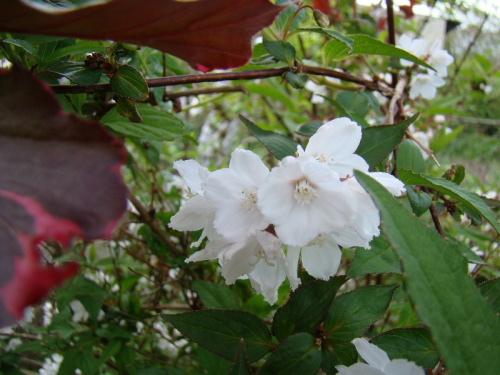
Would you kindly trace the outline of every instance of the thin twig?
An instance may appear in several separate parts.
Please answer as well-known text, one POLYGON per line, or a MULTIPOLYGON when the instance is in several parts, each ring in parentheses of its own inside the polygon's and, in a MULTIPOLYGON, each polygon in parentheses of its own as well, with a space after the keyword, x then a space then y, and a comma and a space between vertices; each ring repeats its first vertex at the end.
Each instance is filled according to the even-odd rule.
POLYGON ((425 152, 429 155, 438 167, 442 167, 433 153, 429 148, 424 145, 417 139, 407 130, 405 133, 406 137, 412 140, 425 152))
MULTIPOLYGON (((145 80, 149 88, 180 85, 208 82, 216 82, 232 80, 251 80, 268 78, 280 76, 289 71, 297 72, 316 75, 327 76, 358 84, 372 91, 379 91, 387 93, 388 88, 378 83, 345 73, 334 70, 304 65, 300 65, 292 68, 287 67, 271 69, 251 70, 219 73, 199 74, 163 77, 145 80)), ((52 85, 51 87, 55 94, 70 94, 89 93, 108 92, 112 91, 110 85, 101 83, 92 85, 52 85)))
POLYGON ((391 124, 395 123, 394 122, 395 112, 395 108, 398 102, 402 97, 405 88, 407 83, 407 80, 403 78, 403 79, 399 80, 394 90, 393 96, 390 102, 387 115, 387 119, 386 123, 391 124))
POLYGON ((456 65, 454 70, 453 75, 450 80, 450 82, 445 91, 444 94, 445 95, 449 93, 453 87, 456 78, 464 63, 466 59, 470 53, 472 48, 476 43, 477 40, 481 34, 484 26, 489 17, 489 14, 484 14, 484 18, 472 40, 467 47, 467 48, 458 64, 456 65))
MULTIPOLYGON (((431 204, 429 208, 429 209, 434 225, 436 229, 443 239, 447 239, 442 229, 434 204, 431 204)), ((428 194, 430 194, 429 188, 423 186, 423 190, 428 194)))
POLYGON ((128 193, 128 198, 137 210, 145 223, 152 229, 154 233, 158 235, 161 240, 172 252, 176 257, 182 256, 177 247, 170 239, 167 235, 160 227, 157 220, 151 217, 147 208, 130 190, 128 193))

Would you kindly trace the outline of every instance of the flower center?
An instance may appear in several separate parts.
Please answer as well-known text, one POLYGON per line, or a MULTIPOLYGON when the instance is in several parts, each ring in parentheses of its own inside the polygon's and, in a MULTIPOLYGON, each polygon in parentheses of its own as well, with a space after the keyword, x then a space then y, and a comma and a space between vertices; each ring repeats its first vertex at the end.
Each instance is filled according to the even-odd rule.
POLYGON ((243 196, 242 200, 241 207, 247 209, 248 211, 252 211, 256 206, 257 202, 257 196, 254 192, 250 191, 245 188, 242 191, 243 196))
POLYGON ((320 161, 318 162, 326 163, 327 161, 327 159, 325 155, 323 154, 319 154, 316 158, 316 160, 320 161))
POLYGON ((300 203, 304 203, 309 204, 313 199, 317 197, 317 195, 315 189, 309 184, 307 180, 301 180, 295 185, 294 198, 300 203))

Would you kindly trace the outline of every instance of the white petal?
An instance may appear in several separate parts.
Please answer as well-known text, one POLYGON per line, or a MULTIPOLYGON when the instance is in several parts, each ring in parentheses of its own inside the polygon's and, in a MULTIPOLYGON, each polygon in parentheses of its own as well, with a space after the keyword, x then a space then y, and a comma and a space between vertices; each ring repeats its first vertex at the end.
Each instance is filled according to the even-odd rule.
POLYGON ((210 225, 213 220, 215 212, 215 207, 208 202, 202 195, 197 195, 182 204, 178 212, 170 219, 169 227, 179 231, 196 231, 210 225))
POLYGON ((259 259, 257 256, 258 247, 258 243, 254 237, 252 237, 243 242, 235 243, 230 245, 219 254, 219 261, 222 267, 221 272, 222 275, 225 279, 227 284, 232 284, 240 277, 249 273, 253 270, 259 259))
POLYGON ((198 194, 203 194, 203 183, 209 175, 208 169, 201 166, 197 161, 193 160, 179 160, 174 162, 173 166, 179 173, 186 183, 192 192, 198 194))
POLYGON ((267 302, 272 305, 278 300, 278 289, 279 287, 285 279, 286 275, 285 271, 279 261, 271 262, 267 262, 262 258, 248 275, 252 286, 258 294, 262 294, 267 302))
POLYGON ((287 276, 289 280, 291 289, 293 291, 299 286, 301 282, 297 275, 298 269, 298 264, 300 252, 300 247, 287 247, 286 263, 287 267, 286 268, 287 276))
POLYGON ((312 276, 323 280, 327 280, 336 273, 340 264, 342 253, 339 247, 333 238, 327 235, 319 235, 312 243, 306 246, 301 249, 301 255, 302 263, 306 271, 312 276))
POLYGON ((229 169, 240 179, 245 186, 249 185, 256 187, 268 176, 269 170, 262 161, 260 157, 251 151, 242 149, 237 149, 232 153, 229 165, 229 169))
POLYGON ((384 371, 385 366, 391 362, 385 351, 370 343, 366 339, 362 338, 357 338, 352 341, 356 348, 360 356, 371 366, 381 371, 384 371))
POLYGON ((418 366, 414 362, 410 362, 405 359, 397 359, 392 361, 385 367, 384 371, 386 375, 425 375, 424 369, 418 366))
POLYGON ((357 363, 349 367, 343 366, 341 365, 335 367, 338 371, 337 375, 385 375, 384 372, 383 372, 368 365, 363 363, 357 363))
POLYGON ((357 148, 361 139, 361 128, 359 125, 348 118, 344 117, 335 119, 324 124, 318 130, 310 139, 305 151, 309 154, 316 158, 321 155, 327 156, 330 158, 335 158, 341 155, 352 154, 357 148))
POLYGON ((395 196, 400 196, 405 192, 404 183, 395 177, 390 174, 382 172, 373 172, 368 175, 373 178, 381 184, 395 196))
POLYGON ((197 261, 210 260, 218 258, 220 253, 226 249, 229 244, 221 236, 207 242, 205 249, 199 251, 195 253, 185 260, 186 263, 194 262, 197 261))

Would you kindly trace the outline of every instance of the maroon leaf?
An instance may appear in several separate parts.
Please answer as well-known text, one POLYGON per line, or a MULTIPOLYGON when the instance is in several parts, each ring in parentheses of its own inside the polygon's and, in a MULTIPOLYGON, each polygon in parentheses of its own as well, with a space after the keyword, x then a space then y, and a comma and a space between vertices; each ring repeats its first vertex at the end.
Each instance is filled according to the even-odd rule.
POLYGON ((77 271, 77 264, 68 264, 61 267, 45 266, 40 263, 38 245, 42 241, 53 239, 67 247, 74 236, 90 239, 108 237, 126 208, 126 189, 118 170, 125 159, 125 151, 123 145, 104 130, 99 123, 63 114, 58 102, 48 87, 26 72, 15 69, 11 71, 0 70, 0 171, 0 285, 0 296, 4 302, 0 309, 0 326, 13 320, 5 311, 18 318, 27 305, 37 302, 53 287, 61 283, 77 271))
POLYGON ((91 39, 106 39, 149 46, 177 56, 185 60, 197 69, 204 71, 220 68, 225 69, 243 65, 251 58, 251 37, 263 28, 269 25, 283 8, 273 5, 267 0, 204 0, 193 2, 184 2, 172 0, 150 0, 146 1, 128 0, 115 0, 102 4, 77 9, 73 11, 53 13, 44 13, 27 6, 18 0, 1 0, 0 5, 0 31, 61 36, 91 39))

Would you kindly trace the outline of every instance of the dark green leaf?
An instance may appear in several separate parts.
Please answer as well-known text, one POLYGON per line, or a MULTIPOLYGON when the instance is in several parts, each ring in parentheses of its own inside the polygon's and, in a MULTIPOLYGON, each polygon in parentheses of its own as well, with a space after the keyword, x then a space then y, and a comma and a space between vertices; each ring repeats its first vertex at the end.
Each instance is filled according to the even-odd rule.
POLYGON ((129 330, 117 324, 111 324, 95 330, 95 333, 97 336, 105 338, 109 340, 118 339, 127 340, 131 338, 132 334, 129 330))
POLYGON ((236 352, 236 356, 233 362, 233 364, 229 372, 229 375, 251 375, 253 374, 250 367, 246 353, 245 342, 241 340, 237 348, 236 352))
POLYGON ((320 95, 321 96, 329 103, 333 105, 337 110, 339 112, 337 116, 335 117, 347 117, 349 118, 358 124, 364 127, 368 127, 368 124, 364 118, 356 112, 354 111, 350 111, 337 101, 329 97, 324 96, 320 95))
POLYGON ((57 373, 59 375, 74 375, 75 371, 77 368, 77 361, 81 353, 79 348, 73 348, 66 351, 62 354, 64 358, 61 364, 57 373))
POLYGON ((352 292, 341 295, 334 300, 328 312, 324 325, 324 330, 329 344, 335 347, 336 343, 344 343, 349 342, 355 338, 359 337, 378 319, 384 314, 392 299, 394 292, 398 286, 396 285, 390 285, 386 286, 367 286, 356 289, 352 292))
POLYGON ((266 326, 260 319, 253 315, 248 313, 237 311, 211 310, 204 310, 175 315, 167 315, 163 316, 165 320, 170 323, 183 334, 201 346, 231 361, 235 358, 237 348, 241 340, 244 340, 247 351, 248 359, 251 362, 256 361, 265 355, 273 346, 270 333, 266 326))
POLYGON ((290 43, 279 40, 280 41, 270 41, 264 38, 263 41, 264 46, 269 53, 273 56, 280 61, 284 62, 290 66, 292 66, 294 62, 296 55, 296 51, 294 47, 290 43))
POLYGON ((417 216, 421 216, 432 204, 432 198, 429 194, 424 191, 416 191, 410 186, 406 186, 406 190, 409 201, 413 211, 417 216))
POLYGON ((303 135, 307 136, 311 136, 315 134, 319 128, 319 127, 323 125, 323 123, 319 121, 311 121, 301 126, 297 131, 297 133, 303 135))
POLYGON ((398 171, 402 169, 410 170, 416 173, 425 173, 425 161, 422 154, 419 146, 412 141, 408 140, 404 140, 398 147, 397 152, 397 167, 398 171))
MULTIPOLYGON (((402 261, 405 278, 406 289, 415 306, 417 312, 424 323, 430 328, 438 350, 451 374, 497 374, 500 367, 500 344, 498 340, 500 333, 500 324, 491 307, 479 293, 473 281, 464 270, 464 258, 458 249, 451 243, 443 240, 435 230, 427 227, 417 218, 411 214, 382 186, 370 177, 359 172, 355 172, 356 178, 371 195, 380 210, 385 232, 402 261)), ((407 177, 412 177, 411 171, 407 177)))
POLYGON ((373 239, 370 243, 371 249, 367 250, 363 248, 357 248, 356 251, 355 257, 348 271, 348 277, 353 278, 367 274, 394 273, 401 274, 401 269, 399 260, 389 242, 384 237, 380 236, 373 239))
POLYGON ((288 81, 291 86, 296 89, 300 89, 304 88, 306 81, 307 83, 308 76, 305 74, 300 74, 302 73, 297 74, 290 72, 286 72, 285 76, 287 81, 288 81))
POLYGON ((200 363, 200 365, 207 374, 209 375, 228 374, 231 367, 231 362, 207 350, 202 347, 198 346, 196 349, 196 356, 200 363))
POLYGON ((401 49, 389 44, 382 42, 367 35, 359 34, 355 35, 347 35, 354 40, 354 47, 351 54, 358 54, 381 55, 390 56, 398 58, 402 58, 413 62, 419 65, 423 66, 432 70, 436 70, 434 68, 422 60, 411 54, 401 49))
POLYGON ((326 342, 322 347, 322 360, 321 369, 328 374, 335 374, 336 370, 335 366, 340 365, 350 366, 356 362, 358 355, 354 345, 349 342, 345 342, 335 343, 326 342))
POLYGON ((52 72, 59 74, 65 77, 70 81, 75 84, 84 85, 90 85, 98 83, 101 77, 102 73, 101 69, 90 69, 82 62, 78 62, 62 61, 64 62, 59 62, 46 69, 52 72))
POLYGON ((118 96, 116 100, 116 109, 118 113, 122 116, 126 118, 133 123, 141 123, 142 119, 136 106, 134 99, 128 98, 122 96, 118 96))
POLYGON ((343 109, 344 107, 348 113, 355 113, 364 119, 369 110, 369 105, 368 100, 365 96, 360 94, 360 93, 348 91, 341 91, 336 97, 337 102, 342 105, 343 109))
POLYGON ((326 312, 335 296, 338 289, 345 281, 345 277, 334 277, 327 281, 318 280, 301 286, 291 294, 289 301, 277 311, 273 319, 272 332, 280 341, 294 333, 303 332, 313 333, 326 314, 326 312))
POLYGON ((240 307, 240 302, 238 296, 233 290, 226 286, 218 285, 212 282, 198 280, 193 281, 193 286, 205 307, 209 309, 228 309, 235 310, 240 307))
POLYGON ((260 370, 259 375, 287 375, 292 374, 311 375, 315 375, 320 368, 322 355, 316 342, 314 336, 308 333, 299 333, 289 337, 283 342, 278 347, 272 354, 260 370))
POLYGON ((145 100, 148 95, 148 86, 145 80, 139 71, 130 65, 121 65, 113 75, 110 80, 111 89, 119 95, 138 100, 145 100))
POLYGON ((168 141, 176 139, 183 134, 183 122, 171 113, 159 109, 146 104, 137 103, 136 105, 143 121, 140 125, 133 123, 119 114, 116 108, 111 109, 100 121, 117 133, 133 137, 163 141, 168 141))
POLYGON ((287 156, 292 155, 296 152, 297 148, 297 144, 290 139, 284 136, 270 131, 264 130, 260 128, 256 125, 241 115, 239 117, 245 124, 253 135, 277 158, 281 160, 281 159, 287 156))
POLYGON ((482 283, 480 286, 480 290, 485 299, 492 305, 495 313, 498 317, 500 314, 500 278, 496 278, 482 283))
POLYGON ((36 55, 37 52, 34 46, 30 43, 26 41, 21 39, 11 38, 2 38, 2 42, 5 43, 17 46, 24 50, 26 52, 32 55, 36 55))
POLYGON ((488 207, 478 195, 467 190, 452 182, 442 178, 430 175, 413 173, 412 171, 404 170, 400 170, 398 177, 407 185, 414 185, 427 186, 462 202, 466 206, 482 215, 495 229, 500 234, 500 225, 495 215, 488 207))
POLYGON ((402 328, 387 331, 372 339, 371 343, 376 345, 387 353, 390 359, 404 358, 417 364, 425 368, 434 368, 437 364, 439 360, 439 356, 432 341, 431 335, 428 329, 424 328, 402 328))
POLYGON ((405 132, 409 125, 410 125, 418 119, 419 112, 410 118, 400 123, 389 125, 381 125, 364 128, 361 141, 355 153, 365 158, 371 169, 374 169, 381 161, 385 159, 394 148, 400 143, 404 136, 405 132))
POLYGON ((444 173, 442 177, 458 185, 462 182, 465 177, 465 168, 464 166, 459 164, 459 165, 452 164, 448 170, 444 173))

